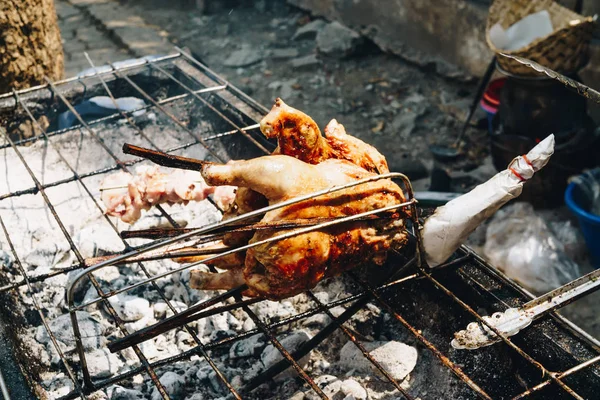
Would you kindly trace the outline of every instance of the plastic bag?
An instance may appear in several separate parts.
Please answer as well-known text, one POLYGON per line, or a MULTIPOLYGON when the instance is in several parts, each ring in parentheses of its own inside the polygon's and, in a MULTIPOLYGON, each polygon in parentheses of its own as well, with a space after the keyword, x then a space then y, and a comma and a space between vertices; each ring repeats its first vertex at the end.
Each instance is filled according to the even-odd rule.
POLYGON ((511 278, 536 294, 542 294, 561 286, 579 277, 580 273, 579 267, 565 252, 564 246, 542 218, 537 214, 529 203, 520 202, 512 204, 497 212, 487 229, 484 253, 491 263, 511 278))
POLYGON ((542 11, 528 15, 505 30, 502 27, 499 23, 495 24, 490 30, 489 35, 492 42, 497 48, 512 51, 518 50, 527 46, 537 39, 543 38, 549 35, 553 32, 553 28, 550 14, 546 9, 542 11))

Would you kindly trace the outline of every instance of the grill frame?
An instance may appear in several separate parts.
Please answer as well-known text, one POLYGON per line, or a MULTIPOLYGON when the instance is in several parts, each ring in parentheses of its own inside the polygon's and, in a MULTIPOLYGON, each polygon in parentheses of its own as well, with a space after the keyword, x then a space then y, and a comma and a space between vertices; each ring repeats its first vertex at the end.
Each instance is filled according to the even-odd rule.
MULTIPOLYGON (((397 270, 406 271, 413 267, 413 273, 391 282, 373 286, 353 273, 348 274, 362 289, 360 293, 325 305, 311 292, 306 293, 316 305, 313 309, 276 323, 265 324, 248 307, 250 303, 242 302, 236 305, 247 313, 257 326, 254 330, 204 345, 191 328, 184 326, 196 343, 195 348, 166 359, 150 362, 138 347, 133 347, 142 365, 127 372, 94 383, 87 372, 81 338, 77 333, 76 311, 83 306, 70 307, 73 324, 82 362, 83 384, 59 347, 37 302, 32 284, 82 267, 86 264, 44 190, 72 182, 78 182, 101 210, 101 206, 83 180, 87 177, 129 167, 141 161, 122 162, 108 147, 103 146, 116 163, 111 167, 80 175, 61 154, 60 149, 55 149, 73 173, 72 177, 42 185, 19 152, 19 146, 41 139, 39 137, 15 142, 11 140, 5 130, 0 129, 9 143, 0 148, 10 148, 18 155, 34 182, 34 186, 0 196, 0 201, 22 195, 40 193, 80 263, 76 266, 32 279, 28 276, 12 243, 10 235, 0 214, 0 222, 23 280, 0 287, 0 293, 6 293, 24 285, 28 287, 46 330, 55 346, 76 389, 63 398, 84 398, 91 393, 145 371, 150 377, 163 399, 169 397, 153 369, 199 353, 208 361, 221 382, 234 397, 241 398, 242 394, 234 388, 208 354, 210 350, 259 333, 266 335, 269 340, 282 354, 285 361, 262 373, 250 386, 255 387, 270 379, 277 370, 286 369, 290 363, 308 385, 322 398, 328 398, 296 361, 319 344, 319 340, 314 340, 292 355, 281 345, 272 332, 275 328, 318 313, 327 313, 333 322, 323 332, 340 329, 347 338, 355 343, 361 351, 404 397, 410 399, 414 398, 374 360, 344 323, 369 301, 374 301, 388 312, 445 366, 480 398, 494 398, 466 374, 462 369, 421 333, 383 298, 381 293, 396 286, 400 287, 415 280, 425 280, 481 323, 488 325, 477 312, 434 276, 438 271, 463 269, 470 262, 486 274, 520 295, 522 302, 534 297, 499 273, 466 247, 461 248, 450 262, 431 270, 420 262, 418 220, 414 220, 415 256, 397 270), (356 301, 345 313, 336 318, 330 312, 331 308, 356 301)), ((86 83, 98 78, 108 95, 113 97, 106 83, 107 79, 123 80, 152 104, 146 107, 162 112, 189 134, 193 141, 165 151, 174 152, 199 144, 209 148, 206 142, 232 135, 240 134, 264 153, 268 153, 267 144, 257 132, 257 122, 268 110, 179 48, 177 54, 138 62, 129 66, 69 79, 0 96, 0 109, 13 101, 15 110, 21 109, 36 123, 24 97, 48 90, 51 98, 56 96, 62 104, 77 114, 71 103, 61 91, 61 87, 74 83, 86 83), (204 138, 197 135, 162 106, 183 97, 190 97, 208 107, 233 129, 204 138), (126 75, 141 67, 153 69, 184 89, 186 94, 160 101, 155 100, 126 75), (207 93, 219 95, 221 106, 231 107, 246 121, 255 123, 242 126, 201 96, 207 93), (170 62, 204 88, 196 90, 181 82, 160 65, 170 62)), ((552 312, 544 321, 550 319, 588 345, 597 355, 559 373, 551 371, 533 358, 511 339, 501 336, 504 343, 526 361, 549 377, 533 387, 521 393, 514 398, 527 397, 550 385, 557 386, 574 398, 582 398, 565 383, 564 379, 600 361, 600 344, 560 315, 552 312)), ((114 115, 87 123, 81 119, 82 126, 75 129, 85 129, 102 145, 102 140, 95 132, 93 127, 119 114, 135 127, 129 115, 133 113, 120 111, 114 115)), ((102 301, 118 326, 127 334, 123 324, 108 301, 114 293, 105 293, 90 273, 90 280, 98 291, 102 301)), ((149 282, 176 316, 177 311, 153 280, 149 282)), ((44 140, 52 145, 51 137, 65 132, 47 132, 39 125, 44 140)), ((151 275, 140 261, 138 266, 150 280, 151 275)), ((163 208, 160 212, 176 227, 175 222, 163 208)), ((227 294, 241 302, 239 291, 227 294)), ((217 313, 223 309, 211 308, 208 312, 217 313)), ((325 333, 317 339, 325 339, 329 334, 325 333)), ((105 217, 107 221, 116 230, 109 218, 105 217)), ((418 216, 413 202, 414 216, 418 216)), ((507 308, 515 305, 504 303, 507 308)), ((220 158, 218 154, 212 154, 216 159, 220 158)), ((124 241, 127 248, 134 250, 124 241)))

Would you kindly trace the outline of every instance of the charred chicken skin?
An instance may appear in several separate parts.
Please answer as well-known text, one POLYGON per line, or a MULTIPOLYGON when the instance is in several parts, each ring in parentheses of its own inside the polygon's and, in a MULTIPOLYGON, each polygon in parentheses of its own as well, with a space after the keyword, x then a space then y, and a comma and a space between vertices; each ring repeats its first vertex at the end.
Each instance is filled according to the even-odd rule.
MULTIPOLYGON (((215 274, 194 270, 191 274, 191 287, 199 289, 229 289, 246 283, 249 288, 247 295, 259 295, 267 298, 278 299, 295 295, 313 287, 324 278, 337 275, 349 269, 369 263, 383 264, 389 249, 402 247, 407 239, 402 219, 382 219, 368 222, 349 222, 318 231, 295 235, 289 238, 260 245, 246 251, 243 263, 235 265, 242 257, 229 257, 213 264, 228 271, 215 274)), ((376 175, 346 160, 328 159, 316 165, 312 165, 292 157, 283 155, 272 155, 246 161, 239 161, 223 165, 211 164, 203 168, 202 175, 209 185, 232 185, 250 189, 264 196, 270 205, 296 197, 376 175)), ((342 217, 405 202, 402 190, 389 179, 382 179, 325 195, 266 213, 261 222, 319 218, 342 217)), ((250 244, 287 232, 288 231, 257 231, 250 240, 250 244)))
POLYGON ((272 154, 281 154, 291 156, 311 164, 317 164, 329 159, 339 159, 346 160, 371 172, 376 172, 381 174, 390 172, 385 158, 375 148, 354 137, 347 134, 344 127, 334 119, 330 121, 325 130, 325 136, 322 136, 321 132, 313 119, 304 113, 289 106, 278 98, 271 110, 260 122, 261 132, 268 138, 277 138, 278 146, 272 154))

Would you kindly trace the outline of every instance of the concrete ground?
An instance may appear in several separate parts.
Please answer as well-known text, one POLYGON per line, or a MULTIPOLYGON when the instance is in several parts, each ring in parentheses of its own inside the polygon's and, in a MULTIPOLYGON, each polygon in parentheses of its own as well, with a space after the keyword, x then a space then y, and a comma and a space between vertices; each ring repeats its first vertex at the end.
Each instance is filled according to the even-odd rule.
POLYGON ((87 52, 94 63, 100 65, 144 55, 171 52, 173 47, 165 38, 165 33, 146 23, 143 19, 115 1, 107 0, 56 0, 55 4, 59 22, 65 55, 65 77, 70 77, 90 67, 83 52, 87 52))

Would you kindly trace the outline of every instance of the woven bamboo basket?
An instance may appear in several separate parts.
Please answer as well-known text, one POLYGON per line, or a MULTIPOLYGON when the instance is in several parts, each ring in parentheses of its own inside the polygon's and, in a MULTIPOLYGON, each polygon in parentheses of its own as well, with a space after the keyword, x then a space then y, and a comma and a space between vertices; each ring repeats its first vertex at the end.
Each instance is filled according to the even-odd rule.
MULTIPOLYGON (((491 6, 487 22, 486 37, 489 46, 495 52, 519 56, 530 59, 544 66, 564 74, 570 74, 576 72, 587 63, 589 44, 593 33, 596 17, 584 17, 550 0, 495 0, 491 6), (498 22, 505 29, 528 15, 544 10, 548 10, 555 31, 548 36, 536 40, 527 46, 515 51, 508 51, 496 48, 491 41, 489 34, 491 27, 498 22)), ((498 56, 498 64, 504 70, 515 75, 526 76, 532 76, 539 75, 535 70, 506 57, 498 56)))

